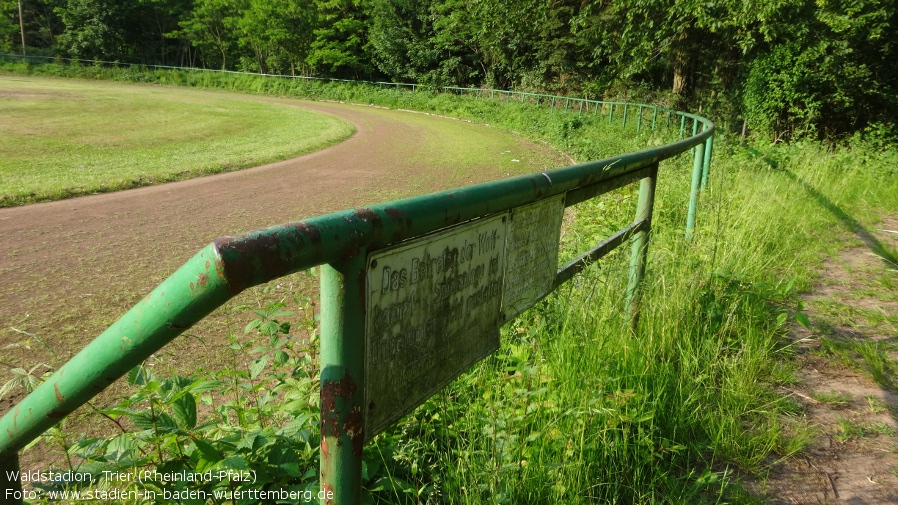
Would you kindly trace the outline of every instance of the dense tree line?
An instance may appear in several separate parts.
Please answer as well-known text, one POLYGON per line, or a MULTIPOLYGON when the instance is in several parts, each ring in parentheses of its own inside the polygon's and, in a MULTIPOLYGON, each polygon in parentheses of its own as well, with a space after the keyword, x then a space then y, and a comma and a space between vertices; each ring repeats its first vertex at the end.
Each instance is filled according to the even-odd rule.
POLYGON ((898 109, 898 11, 895 0, 425 0, 0 0, 0 51, 22 52, 18 4, 21 8, 26 52, 138 63, 189 66, 257 72, 469 86, 486 86, 607 97, 616 94, 633 94, 685 107, 700 107, 724 118, 746 118, 751 128, 783 139, 803 130, 828 137, 863 131, 894 137, 894 118, 898 109))

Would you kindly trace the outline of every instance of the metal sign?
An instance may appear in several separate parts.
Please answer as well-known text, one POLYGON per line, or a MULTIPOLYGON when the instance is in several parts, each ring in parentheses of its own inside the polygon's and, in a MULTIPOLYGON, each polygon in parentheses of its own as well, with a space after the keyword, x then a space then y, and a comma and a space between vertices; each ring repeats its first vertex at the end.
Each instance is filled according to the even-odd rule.
POLYGON ((553 290, 558 264, 560 232, 564 208, 564 195, 558 196, 513 209, 510 213, 506 244, 506 261, 502 302, 503 322, 511 319, 531 306, 553 290))
POLYGON ((400 418, 481 359, 499 348, 498 330, 505 255, 506 214, 466 224, 369 255, 367 284, 365 396, 366 413, 365 436, 367 441, 400 418))
POLYGON ((365 396, 366 414, 365 439, 369 440, 499 347, 498 329, 505 322, 532 305, 552 290, 557 269, 559 237, 564 205, 563 195, 517 208, 503 214, 461 225, 390 248, 369 254, 367 276, 365 396))

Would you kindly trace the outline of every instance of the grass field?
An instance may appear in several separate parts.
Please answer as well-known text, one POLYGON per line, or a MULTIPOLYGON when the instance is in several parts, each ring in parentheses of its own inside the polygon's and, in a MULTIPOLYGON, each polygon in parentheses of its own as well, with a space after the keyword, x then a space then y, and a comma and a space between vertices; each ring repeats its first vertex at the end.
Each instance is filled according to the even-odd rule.
POLYGON ((5 140, 0 146, 0 207, 78 195, 111 191, 239 169, 288 158, 320 149, 349 137, 355 129, 349 124, 330 116, 306 110, 223 95, 147 86, 129 86, 106 82, 88 82, 0 77, 0 135, 5 140))

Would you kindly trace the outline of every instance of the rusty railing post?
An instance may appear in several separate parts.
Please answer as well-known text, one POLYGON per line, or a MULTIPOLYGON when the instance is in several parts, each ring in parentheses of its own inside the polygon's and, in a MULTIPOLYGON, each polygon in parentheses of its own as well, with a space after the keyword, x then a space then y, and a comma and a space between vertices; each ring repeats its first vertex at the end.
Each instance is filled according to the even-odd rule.
POLYGON ((643 222, 640 230, 634 234, 632 241, 631 257, 627 291, 626 296, 627 309, 632 330, 635 332, 638 324, 640 295, 640 287, 644 276, 647 259, 649 235, 651 230, 651 221, 653 210, 654 196, 658 170, 658 166, 656 163, 652 168, 649 176, 641 179, 639 193, 637 210, 634 223, 643 222))
POLYGON ((366 255, 363 249, 341 264, 330 264, 321 266, 321 376, 320 380, 321 410, 321 443, 320 456, 321 490, 326 495, 321 498, 321 505, 361 505, 362 452, 364 441, 364 378, 365 348, 364 342, 365 312, 366 255))

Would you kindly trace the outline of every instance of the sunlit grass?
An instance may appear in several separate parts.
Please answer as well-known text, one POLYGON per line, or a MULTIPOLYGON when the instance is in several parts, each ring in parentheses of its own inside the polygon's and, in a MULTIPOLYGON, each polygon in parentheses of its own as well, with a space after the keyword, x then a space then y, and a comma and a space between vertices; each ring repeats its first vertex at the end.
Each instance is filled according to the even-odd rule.
POLYGON ((0 207, 83 194, 116 190, 243 168, 291 157, 317 150, 347 138, 355 131, 351 125, 334 117, 293 107, 259 102, 235 96, 146 86, 127 86, 114 83, 1 77, 0 82, 0 135, 4 140, 0 145, 0 207))

